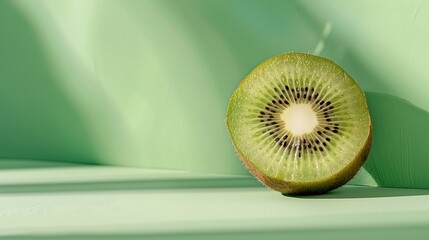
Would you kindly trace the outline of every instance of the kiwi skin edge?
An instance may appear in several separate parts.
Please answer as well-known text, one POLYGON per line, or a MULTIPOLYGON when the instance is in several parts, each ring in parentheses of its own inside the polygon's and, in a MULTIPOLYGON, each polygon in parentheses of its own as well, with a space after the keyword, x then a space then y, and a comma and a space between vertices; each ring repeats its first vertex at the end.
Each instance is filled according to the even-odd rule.
MULTIPOLYGON (((340 187, 345 184, 353 178, 366 160, 370 151, 372 142, 372 121, 369 114, 369 132, 365 143, 352 161, 337 173, 327 178, 317 181, 301 182, 285 181, 267 176, 250 162, 246 160, 235 145, 231 135, 232 144, 239 158, 253 175, 264 185, 272 189, 280 192, 284 195, 296 196, 301 195, 309 195, 322 194, 340 187)), ((239 85, 243 84, 252 73, 263 67, 271 60, 271 58, 266 60, 257 66, 245 79, 241 81, 239 85)), ((333 63, 338 66, 336 63, 329 59, 323 58, 333 63)), ((231 111, 230 106, 228 106, 228 113, 231 111)), ((227 122, 228 131, 230 132, 229 126, 227 122)), ((272 58, 280 57, 282 54, 279 55, 272 58)), ((367 104, 365 108, 368 108, 367 104)))

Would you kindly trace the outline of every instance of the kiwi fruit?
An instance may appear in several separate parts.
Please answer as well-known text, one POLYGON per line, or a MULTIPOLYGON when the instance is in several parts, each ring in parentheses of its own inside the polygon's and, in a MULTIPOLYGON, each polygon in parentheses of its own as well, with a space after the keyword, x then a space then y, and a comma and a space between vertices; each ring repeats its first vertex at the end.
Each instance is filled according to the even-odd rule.
POLYGON ((365 161, 371 148, 372 134, 372 125, 364 93, 350 75, 334 62, 325 58, 303 53, 287 53, 269 59, 257 66, 239 85, 231 97, 228 108, 226 122, 234 147, 239 157, 247 168, 257 179, 268 187, 287 195, 298 195, 321 194, 342 186, 354 176, 365 161))

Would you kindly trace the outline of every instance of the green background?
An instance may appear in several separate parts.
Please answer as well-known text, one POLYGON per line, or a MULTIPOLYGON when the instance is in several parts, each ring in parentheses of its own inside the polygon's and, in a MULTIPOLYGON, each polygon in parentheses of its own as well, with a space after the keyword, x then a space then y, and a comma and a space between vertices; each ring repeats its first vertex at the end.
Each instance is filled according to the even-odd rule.
POLYGON ((365 169, 352 183, 360 184, 423 188, 429 188, 428 128, 429 50, 429 5, 427 1, 214 1, 94 1, 15 0, 0 2, 0 157, 11 159, 34 159, 186 170, 198 172, 237 174, 248 174, 235 155, 224 122, 229 97, 242 79, 258 64, 267 58, 284 52, 299 51, 329 57, 347 70, 366 92, 374 127, 373 147, 365 169))
POLYGON ((429 190, 408 188, 429 188, 429 113, 429 26, 429 1, 302 1, 152 0, 0 0, 0 238, 12 236, 16 239, 198 239, 388 239, 423 238, 429 236, 429 190), (367 163, 350 184, 324 195, 301 197, 287 197, 264 187, 250 175, 235 155, 225 125, 226 110, 229 98, 241 80, 258 64, 269 57, 289 51, 301 51, 330 58, 343 67, 365 90, 373 123, 373 146, 367 163))

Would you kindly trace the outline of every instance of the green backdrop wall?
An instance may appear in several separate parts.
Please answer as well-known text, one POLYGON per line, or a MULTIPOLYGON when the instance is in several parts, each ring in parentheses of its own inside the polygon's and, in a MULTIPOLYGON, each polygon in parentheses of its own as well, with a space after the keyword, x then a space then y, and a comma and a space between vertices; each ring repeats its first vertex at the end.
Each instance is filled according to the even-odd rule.
POLYGON ((374 125, 374 140, 368 163, 353 183, 388 186, 429 188, 429 155, 427 151, 429 131, 429 99, 427 95, 429 87, 429 2, 421 1, 204 1, 165 0, 149 1, 79 0, 75 1, 31 0, 0 1, 0 158, 44 159, 64 161, 189 170, 193 171, 244 174, 248 174, 235 155, 228 137, 224 121, 229 97, 240 81, 259 63, 267 58, 284 52, 302 51, 330 58, 346 69, 357 81, 366 92, 374 125))

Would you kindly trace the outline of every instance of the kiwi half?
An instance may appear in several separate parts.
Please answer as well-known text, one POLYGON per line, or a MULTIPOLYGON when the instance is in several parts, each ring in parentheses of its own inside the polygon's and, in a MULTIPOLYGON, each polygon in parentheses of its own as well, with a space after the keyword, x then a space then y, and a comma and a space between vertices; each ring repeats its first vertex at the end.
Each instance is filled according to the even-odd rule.
POLYGON ((267 186, 284 194, 291 195, 320 194, 339 187, 346 183, 355 175, 366 159, 370 150, 372 137, 372 125, 364 93, 353 79, 340 67, 332 61, 324 58, 303 53, 287 53, 269 59, 257 66, 240 84, 231 97, 228 109, 226 122, 234 147, 240 158, 251 173, 267 186))

